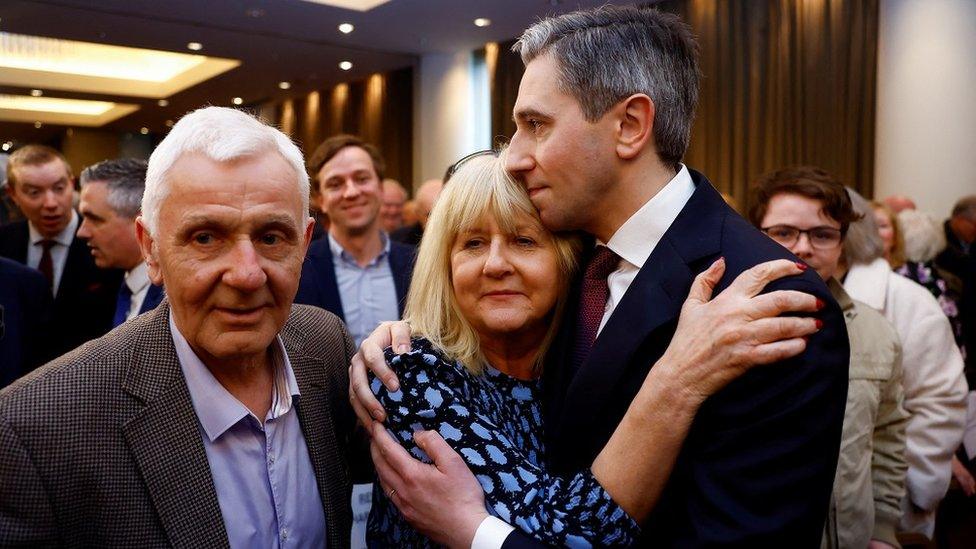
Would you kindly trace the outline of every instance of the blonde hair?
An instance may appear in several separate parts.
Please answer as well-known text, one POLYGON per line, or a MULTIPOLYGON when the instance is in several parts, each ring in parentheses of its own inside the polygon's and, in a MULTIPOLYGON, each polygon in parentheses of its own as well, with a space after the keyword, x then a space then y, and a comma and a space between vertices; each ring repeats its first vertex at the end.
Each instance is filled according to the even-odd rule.
POLYGON ((875 201, 871 201, 871 205, 874 211, 883 213, 888 219, 893 231, 893 239, 892 248, 887 259, 892 269, 897 269, 906 263, 905 252, 905 244, 898 217, 888 205, 875 201))
MULTIPOLYGON (((511 178, 505 169, 506 150, 496 156, 487 154, 470 158, 462 163, 443 190, 431 214, 422 239, 405 308, 404 319, 409 323, 414 334, 426 337, 433 345, 476 375, 482 373, 485 361, 478 335, 459 309, 453 287, 451 265, 451 252, 457 236, 490 215, 504 232, 514 233, 520 219, 527 216, 542 227, 540 218, 523 187, 511 178)), ((556 253, 560 294, 553 311, 549 328, 540 345, 534 364, 535 372, 541 371, 545 353, 558 330, 558 322, 566 301, 566 289, 576 269, 576 257, 582 245, 578 237, 552 234, 552 242, 556 253)))

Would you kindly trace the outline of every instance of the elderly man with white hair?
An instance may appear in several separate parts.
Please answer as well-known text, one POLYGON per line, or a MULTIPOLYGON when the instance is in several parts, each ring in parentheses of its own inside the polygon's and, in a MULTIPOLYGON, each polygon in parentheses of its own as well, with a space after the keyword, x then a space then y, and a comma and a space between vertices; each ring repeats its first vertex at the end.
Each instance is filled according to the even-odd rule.
POLYGON ((167 287, 167 298, 156 309, 50 363, 0 392, 0 546, 281 547, 348 547, 351 520, 349 467, 345 459, 354 420, 348 411, 346 367, 353 353, 349 337, 336 317, 319 309, 292 305, 314 222, 308 215, 309 183, 300 151, 285 135, 240 111, 213 107, 195 111, 178 122, 150 157, 137 235, 152 281, 167 287))

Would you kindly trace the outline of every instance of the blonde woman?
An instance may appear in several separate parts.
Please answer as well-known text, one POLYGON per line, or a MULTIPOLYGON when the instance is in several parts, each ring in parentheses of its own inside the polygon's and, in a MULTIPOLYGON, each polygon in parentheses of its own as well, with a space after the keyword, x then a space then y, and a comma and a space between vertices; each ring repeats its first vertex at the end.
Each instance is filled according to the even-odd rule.
MULTIPOLYGON (((663 365, 652 369, 628 414, 591 468, 564 479, 546 471, 539 377, 544 355, 554 336, 581 243, 575 236, 554 235, 544 228, 525 190, 505 172, 505 158, 488 152, 460 161, 431 215, 420 249, 404 316, 414 335, 411 351, 398 355, 387 349, 385 358, 400 379, 399 389, 391 392, 373 377, 370 387, 388 413, 386 425, 374 428, 374 461, 397 459, 393 448, 384 445, 384 427, 412 457, 430 462, 441 436, 459 453, 483 491, 486 511, 545 544, 577 547, 635 544, 646 509, 626 503, 634 500, 657 501, 700 402, 747 369, 702 362, 702 368, 676 370, 663 365)), ((426 546, 434 543, 411 526, 412 510, 396 491, 396 483, 377 462, 381 480, 376 486, 367 537, 370 546, 426 546)), ((716 283, 723 269, 721 260, 697 278, 690 300, 709 301, 708 285, 716 283)), ((452 534, 471 530, 467 525, 441 523, 422 529, 449 546, 452 534)), ((814 319, 786 319, 784 340, 816 331, 814 319)), ((772 263, 779 276, 801 273, 802 268, 786 260, 772 263)), ((692 345, 682 335, 691 332, 679 322, 675 345, 692 345)), ((445 499, 433 505, 453 505, 445 499)), ((744 284, 742 276, 732 286, 744 284)))

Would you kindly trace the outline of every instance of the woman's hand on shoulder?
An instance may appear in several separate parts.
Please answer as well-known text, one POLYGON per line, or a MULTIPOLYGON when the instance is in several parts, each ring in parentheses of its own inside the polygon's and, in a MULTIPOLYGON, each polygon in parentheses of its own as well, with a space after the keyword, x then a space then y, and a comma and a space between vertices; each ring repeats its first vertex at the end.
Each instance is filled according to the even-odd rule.
POLYGON ((784 290, 761 294, 768 284, 784 277, 798 275, 806 270, 806 265, 786 260, 774 260, 757 265, 743 272, 718 297, 712 295, 725 270, 725 260, 721 258, 696 277, 681 311, 676 331, 667 350, 651 371, 659 378, 654 383, 661 383, 661 377, 669 378, 672 387, 695 409, 707 398, 754 366, 780 361, 801 354, 806 348, 806 336, 816 332, 821 327, 820 320, 810 317, 782 317, 783 313, 810 313, 820 310, 824 304, 813 295, 793 290, 784 290))
POLYGON ((403 353, 410 350, 410 325, 403 321, 383 322, 364 340, 353 357, 349 369, 350 388, 349 395, 350 402, 360 422, 364 425, 370 425, 371 420, 382 421, 387 417, 385 411, 371 391, 366 370, 370 370, 391 392, 399 389, 399 383, 395 374, 386 362, 383 349, 392 346, 397 353, 403 353))

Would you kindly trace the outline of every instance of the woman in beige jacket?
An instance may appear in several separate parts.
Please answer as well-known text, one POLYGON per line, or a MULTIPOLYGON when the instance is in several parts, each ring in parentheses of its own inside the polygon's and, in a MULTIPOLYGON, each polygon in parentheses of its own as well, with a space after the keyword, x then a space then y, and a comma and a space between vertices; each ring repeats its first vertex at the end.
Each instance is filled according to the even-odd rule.
POLYGON ((835 277, 843 274, 839 266, 844 238, 848 225, 857 218, 844 187, 825 171, 812 168, 791 168, 777 171, 761 178, 754 187, 750 219, 768 235, 815 269, 826 282, 844 313, 851 349, 848 393, 840 452, 829 513, 822 544, 826 548, 898 547, 895 529, 901 514, 900 503, 905 491, 905 477, 908 466, 905 458, 906 428, 909 416, 903 405, 901 346, 894 328, 881 313, 849 297, 835 277))

